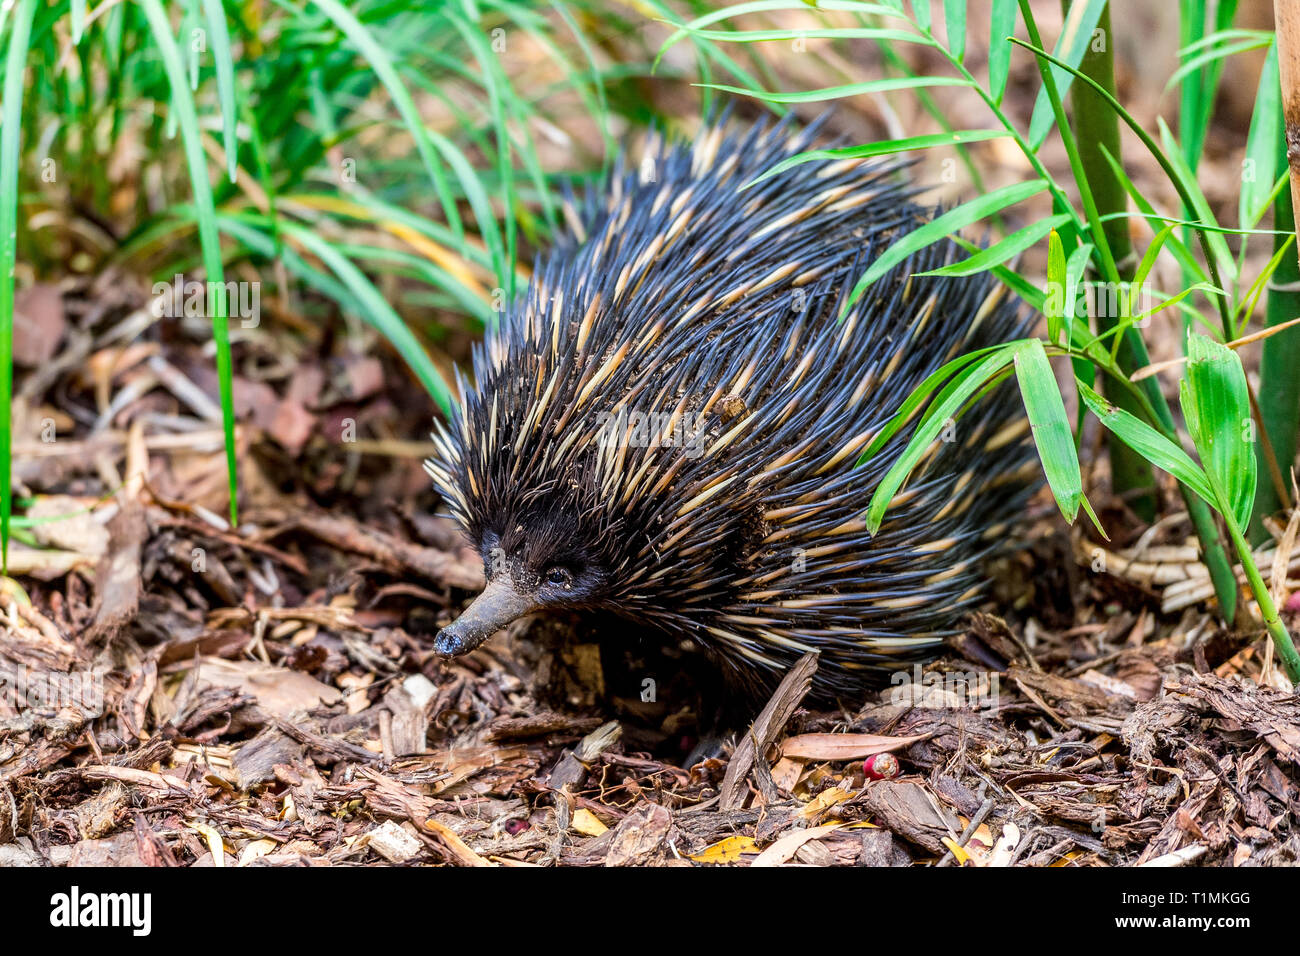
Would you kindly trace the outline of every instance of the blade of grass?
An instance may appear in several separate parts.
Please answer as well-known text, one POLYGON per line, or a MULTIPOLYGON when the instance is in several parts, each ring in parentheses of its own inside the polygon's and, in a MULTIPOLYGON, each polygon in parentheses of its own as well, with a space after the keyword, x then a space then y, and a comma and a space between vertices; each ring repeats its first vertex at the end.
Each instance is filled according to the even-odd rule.
POLYGON ((35 0, 20 0, 14 9, 6 58, 0 131, 0 573, 7 573, 7 555, 12 507, 12 348, 18 188, 24 81, 32 23, 36 7, 35 0))
POLYGON ((927 276, 966 276, 988 271, 992 265, 1004 263, 1038 242, 1051 231, 1070 220, 1069 215, 1060 214, 1024 227, 969 258, 928 271, 915 274, 927 276))
MULTIPOLYGON (((1077 0, 1071 4, 1055 48, 1056 58, 1071 70, 1079 65, 1093 40, 1094 33, 1107 0, 1077 0)), ((1028 140, 1035 152, 1041 147, 1053 125, 1053 112, 1046 88, 1040 89, 1035 102, 1030 122, 1028 140)), ((1072 73, 1057 68, 1052 74, 1059 96, 1064 97, 1069 91, 1072 81, 1072 73)), ((1107 35, 1105 42, 1111 42, 1107 35)))
POLYGON ((858 158, 866 158, 935 147, 954 145, 1009 137, 1005 130, 966 130, 949 133, 930 134, 845 147, 811 150, 799 153, 784 159, 744 186, 743 191, 794 166, 813 161, 858 158))
POLYGON ((958 77, 917 76, 913 77, 896 77, 804 91, 785 93, 777 93, 718 84, 693 84, 697 86, 754 98, 766 102, 786 104, 817 102, 871 93, 944 86, 967 87, 972 83, 966 79, 958 77))
POLYGON ((227 158, 227 174, 230 182, 235 182, 238 157, 237 124, 238 115, 236 107, 234 84, 234 63, 224 9, 220 0, 203 0, 203 7, 212 43, 212 48, 218 87, 218 95, 222 114, 224 145, 227 158))
MULTIPOLYGON (((193 98, 186 84, 182 59, 160 0, 140 0, 140 5, 149 23, 171 87, 173 107, 180 127, 189 170, 203 261, 209 287, 224 286, 223 262, 212 194, 193 98)), ((224 295, 208 296, 207 304, 211 313, 225 442, 231 525, 238 525, 237 508, 237 475, 231 351, 224 295)))

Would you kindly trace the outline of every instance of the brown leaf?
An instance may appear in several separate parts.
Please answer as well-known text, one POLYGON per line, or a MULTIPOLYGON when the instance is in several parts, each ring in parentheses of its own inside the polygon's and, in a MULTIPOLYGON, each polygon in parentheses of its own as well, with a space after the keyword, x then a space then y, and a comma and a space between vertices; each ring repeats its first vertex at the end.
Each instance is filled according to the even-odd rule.
POLYGON ((22 366, 37 367, 49 362, 55 355, 66 331, 66 323, 61 293, 57 285, 37 284, 15 292, 12 345, 14 363, 22 366))
POLYGON ((779 744, 783 757, 818 760, 839 761, 859 759, 876 754, 900 750, 929 736, 925 734, 903 737, 894 737, 862 733, 833 734, 829 733, 809 733, 788 738, 779 744))

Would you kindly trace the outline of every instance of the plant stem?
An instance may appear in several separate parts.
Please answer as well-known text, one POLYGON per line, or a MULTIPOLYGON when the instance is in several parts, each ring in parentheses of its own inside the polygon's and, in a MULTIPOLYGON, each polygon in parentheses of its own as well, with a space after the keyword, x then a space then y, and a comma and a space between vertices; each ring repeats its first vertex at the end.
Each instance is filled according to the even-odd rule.
POLYGON ((1225 511, 1225 521, 1238 553, 1251 590, 1259 606, 1265 626, 1271 637, 1289 679, 1294 683, 1300 683, 1300 657, 1285 626, 1281 620, 1269 590, 1259 572, 1248 544, 1230 514, 1225 511))
MULTIPOLYGON (((1101 149, 1119 159, 1121 146, 1117 116, 1093 90, 1084 84, 1071 84, 1074 125, 1082 170, 1091 188, 1100 216, 1127 212, 1127 195, 1101 149)), ((1155 521, 1157 505, 1154 473, 1151 465, 1140 455, 1108 432, 1106 438, 1111 468, 1112 488, 1143 522, 1155 521)), ((1111 95, 1115 94, 1110 7, 1107 3, 1097 24, 1104 44, 1099 51, 1090 43, 1080 66, 1081 72, 1093 79, 1111 95)), ((1103 219, 1102 228, 1120 279, 1125 282, 1131 281, 1135 267, 1131 241, 1126 218, 1103 219)), ((1106 398, 1131 414, 1139 414, 1131 397, 1108 379, 1103 386, 1106 398)), ((1117 360, 1121 368, 1130 375, 1137 367, 1128 335, 1122 335, 1118 343, 1117 360)), ((1098 332, 1104 332, 1117 326, 1117 317, 1097 314, 1098 332)), ((1068 14, 1070 0, 1062 0, 1063 13, 1068 14)))

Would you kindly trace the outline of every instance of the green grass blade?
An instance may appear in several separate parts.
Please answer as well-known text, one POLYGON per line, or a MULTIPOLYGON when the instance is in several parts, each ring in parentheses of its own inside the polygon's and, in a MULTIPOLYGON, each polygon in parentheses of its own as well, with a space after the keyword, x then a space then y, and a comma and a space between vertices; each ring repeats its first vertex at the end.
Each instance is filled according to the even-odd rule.
POLYGON ((791 104, 814 102, 843 98, 864 94, 930 87, 953 86, 970 87, 972 82, 960 77, 917 76, 913 77, 897 77, 789 93, 777 93, 718 84, 694 84, 701 87, 747 96, 770 103, 791 104))
POLYGON ((1270 45, 1270 36, 1240 41, 1234 44, 1209 50, 1191 58, 1182 64, 1172 75, 1165 88, 1166 92, 1183 82, 1189 75, 1210 63, 1221 60, 1236 54, 1270 45))
POLYGON ((911 6, 913 10, 914 18, 919 27, 928 34, 931 30, 932 25, 931 23, 930 0, 912 0, 911 6))
POLYGON ((982 357, 1003 346, 991 346, 964 354, 948 362, 932 373, 915 388, 901 406, 898 411, 872 439, 860 455, 856 464, 860 466, 871 459, 910 419, 915 412, 941 383, 982 357))
POLYGON ((964 60, 964 56, 966 41, 966 0, 944 0, 945 24, 945 31, 948 49, 953 58, 960 62, 964 60))
MULTIPOLYGON (((193 98, 186 83, 184 65, 167 17, 160 0, 140 0, 140 5, 149 23, 171 87, 173 108, 176 112, 189 170, 203 262, 208 283, 224 284, 224 270, 214 204, 193 98)), ((231 352, 224 295, 209 296, 208 307, 211 311, 226 453, 231 524, 237 526, 237 476, 231 352)))
POLYGON ((71 38, 74 45, 79 44, 84 31, 87 10, 86 5, 86 0, 71 0, 70 7, 71 38))
POLYGON ((203 0, 203 7, 211 40, 223 126, 223 144, 227 159, 227 173, 230 183, 235 181, 238 162, 237 113, 234 84, 234 62, 224 10, 220 0, 203 0))
POLYGON ((845 147, 811 150, 796 154, 781 161, 747 184, 742 189, 747 189, 794 166, 813 161, 867 158, 941 146, 953 146, 973 142, 1009 137, 1010 133, 1004 130, 967 130, 948 133, 930 134, 845 147))
POLYGON ((14 10, 6 58, 0 131, 0 573, 7 573, 7 555, 12 507, 12 351, 18 188, 24 81, 32 23, 36 6, 35 0, 20 0, 14 10))
POLYGON ((1278 53, 1277 44, 1273 41, 1262 69, 1246 144, 1245 166, 1239 204, 1239 226, 1246 228, 1257 223, 1270 203, 1276 170, 1277 142, 1282 125, 1278 53))

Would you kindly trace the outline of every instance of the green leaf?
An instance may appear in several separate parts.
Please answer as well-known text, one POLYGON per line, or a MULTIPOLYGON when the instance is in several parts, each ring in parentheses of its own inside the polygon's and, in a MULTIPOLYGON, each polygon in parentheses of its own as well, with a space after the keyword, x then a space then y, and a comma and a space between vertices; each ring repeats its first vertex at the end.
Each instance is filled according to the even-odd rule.
POLYGON ((695 86, 752 97, 767 102, 786 104, 797 103, 818 102, 870 93, 939 86, 972 86, 972 82, 960 77, 918 76, 914 77, 896 77, 791 93, 778 93, 717 84, 702 83, 695 86))
POLYGON ((1269 204, 1276 172, 1277 144, 1282 126, 1278 50, 1275 42, 1271 45, 1261 73, 1254 108, 1247 138, 1244 172, 1242 186, 1239 202, 1239 224, 1243 229, 1252 226, 1260 220, 1269 204))
MULTIPOLYGON (((1106 5, 1106 0, 1072 0, 1053 54, 1072 68, 1078 68, 1091 42, 1102 12, 1106 5)), ((1035 152, 1040 148, 1054 122, 1051 104, 1045 86, 1039 90, 1030 121, 1028 141, 1035 152)), ((1064 102, 1074 77, 1067 71, 1054 65, 1052 74, 1060 98, 1064 102)), ((1113 37, 1106 37, 1104 42, 1113 42, 1113 37)))
POLYGON ((1239 529, 1247 528, 1253 506, 1257 477, 1257 467, 1254 446, 1254 423, 1251 417, 1246 378, 1240 358, 1232 349, 1198 333, 1189 333, 1187 341, 1187 372, 1180 382, 1180 400, 1187 426, 1211 484, 1218 496, 1220 512, 1232 515, 1239 529))
POLYGON ((900 407, 898 411, 872 439, 860 455, 855 466, 860 466, 876 455, 879 451, 910 419, 916 410, 942 382, 982 357, 1003 346, 992 346, 964 354, 948 362, 932 373, 916 387, 900 407))
POLYGON ((1152 427, 1124 410, 1111 404, 1082 380, 1076 378, 1076 384, 1085 403, 1104 426, 1145 459, 1173 476, 1203 499, 1213 508, 1218 508, 1216 496, 1205 473, 1184 450, 1152 427))
POLYGON ((12 508, 12 351, 17 210, 24 77, 36 0, 20 0, 15 8, 5 65, 0 131, 0 570, 7 574, 7 556, 12 508))
POLYGON ((86 0, 70 0, 71 39, 74 45, 79 44, 84 31, 86 15, 86 0))
POLYGON ((794 166, 813 161, 866 158, 940 146, 947 146, 1007 137, 1012 134, 1004 130, 966 130, 881 141, 854 146, 804 151, 784 159, 747 184, 742 189, 747 189, 794 166))
POLYGON ((912 6, 915 20, 919 27, 927 33, 931 33, 931 23, 930 0, 912 0, 912 6))
MULTIPOLYGON (((148 21, 171 88, 174 111, 180 129, 190 177, 204 269, 208 283, 224 284, 224 269, 214 203, 193 97, 186 83, 183 62, 167 17, 160 0, 140 0, 139 4, 148 21)), ((237 525, 237 476, 231 351, 225 297, 217 295, 208 302, 213 326, 219 394, 222 411, 228 482, 231 525, 237 525)))
POLYGON ((1165 87, 1166 93, 1178 85, 1192 73, 1209 63, 1243 52, 1268 46, 1270 42, 1270 37, 1257 37, 1205 51, 1189 59, 1180 66, 1171 77, 1165 87))
POLYGON ((954 59, 961 63, 964 57, 966 38, 966 0, 944 0, 945 22, 945 27, 948 49, 954 59))
POLYGON ((736 30, 692 30, 691 35, 697 38, 718 42, 750 43, 808 39, 834 39, 838 40, 861 39, 907 42, 930 46, 938 45, 934 39, 912 31, 886 28, 842 28, 800 29, 736 30))
POLYGON ((991 34, 989 58, 989 91, 995 103, 1000 106, 1004 94, 1008 76, 1012 46, 1006 38, 1014 34, 1017 16, 1017 0, 993 0, 991 18, 991 34))
POLYGON ((930 271, 915 274, 930 276, 966 276, 988 271, 994 265, 1004 263, 1039 241, 1050 231, 1072 218, 1066 214, 1059 214, 1048 219, 1033 223, 1007 236, 1002 240, 966 259, 946 265, 930 271))
MULTIPOLYGON (((704 27, 732 18, 752 13, 793 10, 806 11, 808 6, 799 0, 753 0, 712 11, 684 24, 672 24, 677 28, 662 44, 651 66, 651 73, 655 72, 665 52, 682 39, 699 33, 704 27)), ((874 15, 890 17, 904 17, 900 3, 894 2, 885 5, 860 2, 841 2, 837 0, 821 0, 816 4, 819 10, 849 11, 866 16, 874 15)))
POLYGON ((844 315, 868 287, 896 265, 918 250, 926 247, 994 212, 1015 204, 1048 188, 1046 180, 1037 179, 1007 186, 958 206, 911 232, 893 244, 872 262, 867 271, 855 286, 843 313, 844 315))
POLYGON ((1017 379, 1045 476, 1062 513, 1069 524, 1074 522, 1083 495, 1081 471, 1071 431, 1059 387, 1042 343, 1039 339, 1030 339, 1016 353, 1014 358, 1017 379))
POLYGON ((238 158, 237 117, 234 86, 234 63, 224 10, 220 0, 203 0, 203 7, 211 39, 223 125, 223 145, 227 161, 227 174, 230 182, 235 182, 238 158))
POLYGON ((989 379, 1012 363, 1019 343, 1013 343, 995 350, 976 363, 963 369, 946 390, 946 395, 926 412, 927 417, 917 429, 906 447, 880 481, 873 493, 865 520, 869 531, 873 535, 878 531, 887 508, 914 468, 943 430, 944 426, 989 379))

